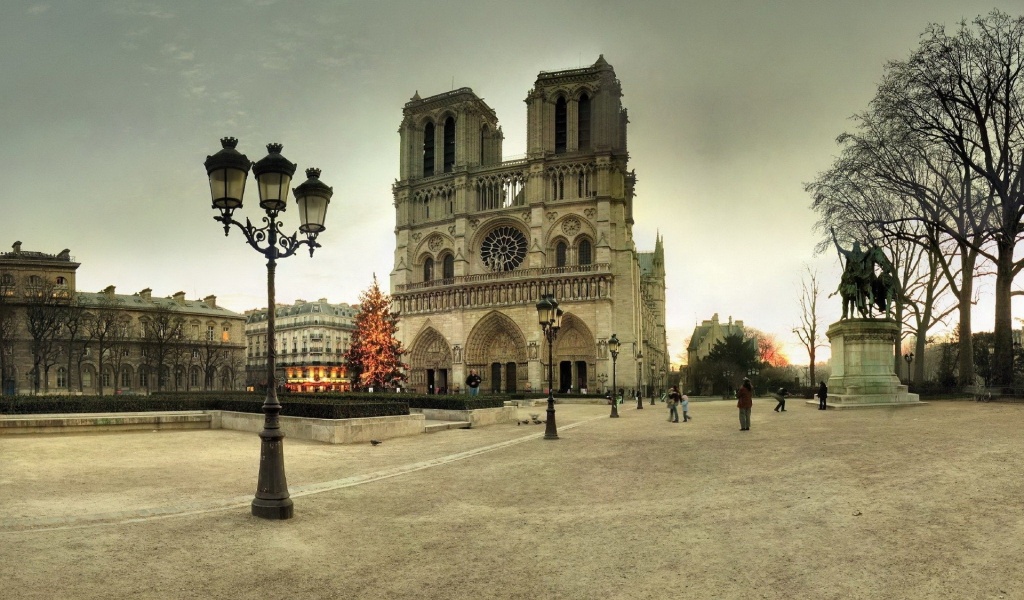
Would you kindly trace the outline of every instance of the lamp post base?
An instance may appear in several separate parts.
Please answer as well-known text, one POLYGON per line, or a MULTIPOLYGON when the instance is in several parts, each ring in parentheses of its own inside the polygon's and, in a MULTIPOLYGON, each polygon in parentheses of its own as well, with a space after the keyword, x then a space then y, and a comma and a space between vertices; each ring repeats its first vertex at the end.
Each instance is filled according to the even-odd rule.
POLYGON ((644 408, 643 404, 642 395, 638 395, 638 401, 637 408, 638 410, 642 410, 644 408))
POLYGON ((285 520, 293 517, 293 504, 288 491, 284 467, 283 444, 284 433, 277 429, 265 429, 258 434, 261 438, 261 458, 257 491, 251 505, 252 516, 273 520, 285 520))
POLYGON ((558 440, 557 427, 555 419, 554 398, 549 392, 548 404, 544 439, 549 440, 558 440))
POLYGON ((251 508, 251 513, 253 516, 269 520, 285 520, 293 518, 293 501, 289 498, 282 500, 265 500, 257 498, 252 501, 251 508))

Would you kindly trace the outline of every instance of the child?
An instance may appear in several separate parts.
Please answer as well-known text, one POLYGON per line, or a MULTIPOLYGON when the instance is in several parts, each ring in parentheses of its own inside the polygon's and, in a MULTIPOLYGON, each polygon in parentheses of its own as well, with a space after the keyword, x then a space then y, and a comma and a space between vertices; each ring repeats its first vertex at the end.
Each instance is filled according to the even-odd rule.
POLYGON ((690 420, 688 413, 689 400, 687 395, 683 394, 681 401, 681 406, 683 413, 683 419, 684 423, 690 420))

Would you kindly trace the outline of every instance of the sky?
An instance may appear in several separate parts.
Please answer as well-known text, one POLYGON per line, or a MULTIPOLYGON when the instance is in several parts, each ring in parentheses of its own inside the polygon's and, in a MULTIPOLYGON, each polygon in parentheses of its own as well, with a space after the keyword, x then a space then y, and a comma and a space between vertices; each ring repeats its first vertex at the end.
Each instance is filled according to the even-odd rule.
MULTIPOLYGON (((776 336, 794 364, 807 364, 807 355, 791 331, 798 325, 800 285, 808 269, 817 272, 822 291, 819 320, 826 326, 840 316, 840 300, 824 298, 836 288, 841 268, 835 251, 815 256, 815 217, 803 185, 829 167, 838 151, 835 138, 853 126, 850 116, 867 107, 888 62, 909 56, 929 22, 950 28, 996 8, 1019 15, 1024 5, 955 0, 861 1, 675 0, 626 2, 538 0, 509 1, 329 0, 101 0, 12 2, 0 22, 0 176, 3 210, 0 220, 0 250, 20 240, 25 250, 55 253, 67 248, 78 263, 77 288, 96 292, 110 285, 127 295, 150 287, 158 297, 184 291, 190 299, 215 294, 220 305, 239 312, 267 305, 265 259, 247 245, 237 228, 226 238, 212 211, 203 160, 220 149, 220 137, 236 136, 239 150, 255 161, 266 154, 265 144, 280 141, 285 157, 298 164, 296 185, 307 167, 318 167, 334 194, 315 257, 303 252, 277 263, 277 302, 316 299, 354 303, 376 276, 386 291, 393 265, 395 215, 390 187, 398 175, 401 108, 417 91, 423 97, 469 86, 495 110, 504 132, 505 157, 525 154, 526 96, 539 72, 589 66, 603 53, 622 83, 624 106, 629 110, 629 160, 637 175, 634 236, 639 251, 652 251, 657 233, 665 236, 669 353, 680 356, 695 325, 717 313, 776 336)), ((974 322, 978 331, 992 328, 991 282, 981 281, 974 322)), ((250 178, 246 206, 235 217, 259 219, 256 185, 250 178)), ((283 217, 286 232, 298 229, 295 207, 283 217)))

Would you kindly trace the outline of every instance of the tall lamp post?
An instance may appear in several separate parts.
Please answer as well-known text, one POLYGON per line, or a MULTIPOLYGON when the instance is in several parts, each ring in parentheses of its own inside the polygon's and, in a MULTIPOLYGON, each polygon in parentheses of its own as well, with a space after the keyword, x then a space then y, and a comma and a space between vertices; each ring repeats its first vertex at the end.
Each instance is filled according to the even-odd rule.
POLYGON ((643 388, 642 383, 642 377, 643 373, 642 368, 642 358, 643 360, 642 350, 638 350, 636 355, 637 373, 637 400, 638 402, 637 409, 643 409, 643 403, 642 392, 643 388))
POLYGON ((661 384, 660 387, 663 392, 667 386, 666 375, 666 371, 664 367, 660 367, 659 370, 660 380, 661 384))
POLYGON ((620 344, 616 334, 612 334, 607 343, 613 363, 612 374, 612 407, 610 417, 613 418, 620 418, 617 409, 618 401, 616 383, 616 361, 619 353, 618 351, 620 344))
POLYGON ((260 518, 280 520, 293 518, 293 504, 287 489, 283 453, 284 433, 280 430, 279 415, 282 407, 277 398, 275 332, 275 272, 277 259, 290 257, 303 245, 308 246, 310 257, 320 245, 315 239, 324 229, 325 216, 333 190, 319 180, 320 169, 306 169, 307 180, 293 190, 301 221, 299 230, 307 239, 297 240, 298 232, 289 236, 282 233, 278 219, 287 206, 288 189, 297 166, 280 155, 282 144, 267 144, 268 155, 256 163, 251 163, 246 156, 235 150, 238 140, 232 137, 221 139, 222 149, 204 162, 209 178, 213 208, 220 210, 221 215, 213 218, 223 224, 226 237, 232 224, 242 231, 248 244, 267 258, 267 395, 263 405, 264 427, 260 433, 261 453, 257 491, 251 505, 251 514, 260 518), (266 214, 263 227, 255 227, 247 217, 245 226, 232 218, 234 210, 242 208, 244 189, 250 166, 257 181, 261 207, 266 214))
POLYGON ((558 439, 554 405, 553 386, 553 342, 559 330, 563 312, 558 306, 553 294, 543 294, 537 306, 539 322, 548 344, 549 352, 548 377, 549 389, 546 425, 544 439, 558 439))
POLYGON ((911 380, 911 364, 914 358, 914 352, 911 352, 904 354, 903 358, 904 358, 907 364, 907 382, 909 387, 911 380))

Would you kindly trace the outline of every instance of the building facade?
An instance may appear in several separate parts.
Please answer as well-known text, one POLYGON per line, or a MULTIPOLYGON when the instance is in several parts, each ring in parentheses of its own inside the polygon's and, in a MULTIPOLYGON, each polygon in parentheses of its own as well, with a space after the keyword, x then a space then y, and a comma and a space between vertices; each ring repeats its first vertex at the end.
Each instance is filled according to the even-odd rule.
MULTIPOLYGON (((299 392, 316 392, 347 391, 351 389, 344 358, 355 330, 355 320, 360 307, 347 304, 331 304, 325 298, 315 302, 297 301, 291 305, 278 303, 275 314, 276 380, 282 389, 299 392)), ((247 344, 246 374, 248 387, 252 389, 265 389, 267 380, 267 309, 247 310, 245 328, 247 344)))
POLYGON ((75 289, 75 274, 79 266, 67 250, 54 254, 21 250, 20 241, 8 253, 0 253, 0 351, 4 358, 1 368, 4 394, 59 393, 90 394, 147 393, 159 390, 242 390, 244 361, 243 316, 216 305, 216 296, 208 296, 202 300, 187 300, 183 291, 166 298, 154 298, 149 288, 132 295, 116 294, 113 285, 98 293, 81 292, 75 289))
POLYGON ((606 341, 614 333, 621 343, 615 378, 620 388, 654 384, 668 366, 665 327, 664 250, 660 236, 653 252, 638 253, 632 237, 635 173, 628 168, 627 113, 621 102, 621 87, 612 67, 601 57, 591 67, 541 73, 527 96, 527 157, 502 162, 502 133, 495 112, 468 87, 421 99, 418 93, 405 105, 400 130, 400 175, 393 187, 396 222, 395 267, 391 274, 391 292, 400 321, 398 335, 408 352, 410 387, 418 391, 458 391, 472 368, 482 376, 484 389, 505 392, 546 390, 548 352, 535 307, 543 293, 553 293, 565 315, 553 349, 554 388, 562 391, 599 390, 612 384, 612 362, 606 341))

